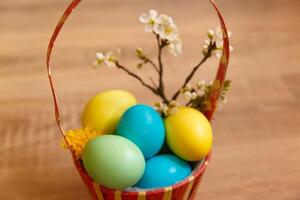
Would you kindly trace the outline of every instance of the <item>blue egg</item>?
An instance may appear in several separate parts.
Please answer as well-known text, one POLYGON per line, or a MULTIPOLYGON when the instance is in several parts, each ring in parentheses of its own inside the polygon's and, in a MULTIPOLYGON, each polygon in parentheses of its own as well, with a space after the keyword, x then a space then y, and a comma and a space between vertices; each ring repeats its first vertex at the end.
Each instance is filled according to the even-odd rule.
POLYGON ((123 115, 120 120, 117 127, 117 134, 126 138, 130 140, 138 146, 146 159, 152 157, 159 152, 164 142, 165 138, 165 129, 163 121, 159 114, 156 110, 149 106, 141 104, 139 104, 129 108, 123 115))
POLYGON ((169 154, 163 154, 154 157, 146 161, 146 166, 145 171, 143 176, 135 186, 140 188, 147 189, 165 187, 170 186, 180 181, 181 181, 187 177, 191 174, 191 167, 188 162, 184 161, 181 159, 173 155, 169 154))

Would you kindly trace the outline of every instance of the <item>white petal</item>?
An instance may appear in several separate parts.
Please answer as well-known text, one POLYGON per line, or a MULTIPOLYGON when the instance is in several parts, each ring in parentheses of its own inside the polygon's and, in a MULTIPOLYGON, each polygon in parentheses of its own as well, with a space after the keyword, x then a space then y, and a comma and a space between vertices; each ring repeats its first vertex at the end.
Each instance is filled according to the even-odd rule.
POLYGON ((171 44, 170 42, 169 49, 168 47, 170 53, 171 53, 176 56, 182 53, 182 44, 181 39, 177 37, 171 44))
POLYGON ((162 28, 159 24, 155 23, 153 27, 153 30, 156 34, 160 34, 162 32, 162 28))
POLYGON ((223 48, 223 40, 219 41, 216 41, 216 47, 219 49, 223 48))
POLYGON ((204 40, 205 44, 208 45, 210 44, 210 40, 206 40, 208 39, 204 40))
POLYGON ((167 24, 168 22, 168 16, 163 14, 159 16, 158 19, 159 23, 162 24, 167 24))
POLYGON ((96 56, 98 60, 103 60, 104 58, 104 57, 103 53, 96 53, 96 56))
POLYGON ((206 82, 204 79, 200 81, 199 80, 198 84, 203 86, 204 84, 205 86, 206 82))
POLYGON ((223 31, 221 27, 222 26, 217 26, 215 29, 215 33, 217 36, 218 37, 223 37, 223 31))
POLYGON ((187 83, 185 87, 189 90, 192 90, 192 85, 189 83, 187 83))
POLYGON ((168 17, 168 21, 170 25, 175 25, 173 20, 172 17, 168 17))
POLYGON ((214 50, 216 51, 213 51, 214 55, 218 58, 221 58, 222 56, 222 51, 218 50, 214 50))
POLYGON ((152 18, 156 18, 157 16, 157 11, 153 9, 149 10, 149 16, 152 18))
POLYGON ((198 93, 193 92, 191 95, 191 99, 194 100, 196 99, 198 95, 196 94, 198 93))
POLYGON ((141 14, 139 18, 140 22, 144 23, 148 23, 150 19, 148 15, 144 13, 142 14, 141 14))
POLYGON ((106 53, 104 59, 105 60, 109 60, 110 58, 113 54, 113 53, 114 52, 110 51, 106 53))
POLYGON ((229 48, 230 51, 233 51, 234 49, 234 47, 230 45, 229 48))
POLYGON ((110 67, 115 67, 116 66, 115 62, 111 62, 111 61, 106 60, 104 61, 107 66, 110 67))
POLYGON ((173 44, 170 44, 168 49, 170 53, 174 55, 174 56, 178 56, 181 52, 181 50, 177 49, 176 48, 173 44))
POLYGON ((150 24, 146 24, 145 27, 145 32, 152 32, 153 30, 153 26, 150 24))
POLYGON ((233 32, 227 31, 228 38, 229 37, 231 37, 232 33, 233 32))
POLYGON ((160 38, 165 39, 166 39, 167 36, 166 35, 164 31, 163 30, 159 32, 159 34, 160 38))
POLYGON ((164 35, 165 39, 166 39, 170 41, 172 41, 178 36, 174 34, 166 34, 164 35))

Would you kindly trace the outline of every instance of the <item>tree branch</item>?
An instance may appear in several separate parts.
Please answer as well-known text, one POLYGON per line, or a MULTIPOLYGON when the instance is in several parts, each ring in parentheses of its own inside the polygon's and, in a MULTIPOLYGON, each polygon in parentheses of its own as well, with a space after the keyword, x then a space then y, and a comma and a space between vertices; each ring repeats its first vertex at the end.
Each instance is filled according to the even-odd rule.
POLYGON ((178 96, 180 93, 181 88, 184 88, 193 77, 196 72, 199 68, 210 56, 210 54, 206 54, 200 62, 194 67, 190 73, 186 78, 182 86, 178 89, 174 95, 173 94, 172 100, 176 100, 178 96))
POLYGON ((159 85, 157 90, 159 94, 160 94, 163 99, 164 103, 169 103, 169 101, 166 97, 164 89, 163 75, 164 69, 163 71, 162 56, 162 52, 163 48, 167 45, 162 41, 161 42, 159 35, 156 35, 157 42, 158 46, 158 60, 159 66, 158 64, 159 72, 158 70, 159 78, 159 85))
POLYGON ((122 70, 128 74, 129 75, 138 80, 141 84, 147 88, 153 93, 161 98, 162 98, 162 99, 165 103, 167 100, 165 96, 159 92, 159 90, 155 88, 143 81, 141 77, 140 77, 136 74, 127 69, 126 67, 122 65, 117 62, 115 63, 117 68, 122 70))
POLYGON ((146 64, 147 62, 151 64, 157 73, 159 73, 159 69, 155 63, 151 60, 148 58, 145 59, 146 64))
POLYGON ((117 62, 116 63, 117 68, 123 70, 125 72, 129 75, 133 77, 138 80, 141 84, 150 90, 155 94, 157 94, 156 89, 154 88, 150 85, 144 82, 141 77, 140 77, 136 74, 132 72, 122 65, 117 62))
POLYGON ((157 84, 155 82, 151 76, 149 76, 149 79, 155 88, 158 88, 157 84))

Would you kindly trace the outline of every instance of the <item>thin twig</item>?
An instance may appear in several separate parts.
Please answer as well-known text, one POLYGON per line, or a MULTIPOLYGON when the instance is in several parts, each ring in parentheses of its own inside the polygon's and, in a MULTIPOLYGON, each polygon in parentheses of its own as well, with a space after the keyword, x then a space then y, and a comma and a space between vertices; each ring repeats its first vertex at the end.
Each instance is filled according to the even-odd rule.
POLYGON ((157 95, 157 92, 155 88, 154 88, 150 85, 144 82, 141 77, 140 77, 136 74, 132 72, 122 65, 117 62, 116 63, 117 68, 122 70, 126 72, 129 75, 133 77, 138 80, 141 84, 150 90, 155 94, 157 95))
POLYGON ((193 100, 191 100, 187 102, 186 105, 186 106, 190 106, 192 104, 193 100))
POLYGON ((162 41, 160 39, 159 35, 156 35, 157 42, 158 46, 158 55, 159 71, 159 82, 158 91, 160 94, 164 102, 165 103, 169 103, 169 101, 166 97, 164 90, 163 74, 164 70, 163 71, 162 56, 162 50, 165 46, 166 44, 162 41))
POLYGON ((196 72, 199 68, 210 56, 209 54, 206 54, 203 58, 192 70, 185 80, 182 86, 178 89, 174 95, 173 94, 172 100, 176 100, 178 96, 180 93, 181 88, 184 88, 193 77, 196 72))
POLYGON ((153 87, 142 80, 143 79, 136 74, 127 69, 126 67, 122 65, 117 62, 116 61, 116 66, 117 68, 122 70, 128 74, 129 75, 133 77, 138 80, 141 84, 147 88, 153 93, 158 96, 165 102, 167 101, 166 96, 165 98, 164 94, 160 93, 158 89, 153 87))
POLYGON ((158 88, 157 84, 155 82, 151 76, 149 76, 149 79, 155 88, 158 88))
POLYGON ((155 71, 159 73, 159 69, 155 63, 151 60, 148 58, 146 58, 145 62, 147 62, 151 64, 155 70, 155 71))

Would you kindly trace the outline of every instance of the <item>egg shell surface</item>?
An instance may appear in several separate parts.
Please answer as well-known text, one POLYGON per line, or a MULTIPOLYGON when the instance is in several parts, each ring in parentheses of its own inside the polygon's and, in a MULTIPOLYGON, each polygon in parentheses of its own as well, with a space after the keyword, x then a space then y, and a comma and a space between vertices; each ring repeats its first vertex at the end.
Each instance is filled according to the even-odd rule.
POLYGON ((123 114, 117 127, 117 134, 124 137, 129 139, 137 145, 143 153, 144 157, 147 159, 153 156, 159 152, 164 142, 165 138, 165 130, 164 123, 158 112, 153 108, 147 105, 138 104, 131 107, 123 114))
POLYGON ((150 159, 146 161, 146 166, 145 171, 143 176, 135 186, 136 187, 146 189, 150 189, 170 186, 184 179, 190 175, 192 170, 188 162, 185 161, 172 154, 161 154, 150 159))
POLYGON ((115 133, 116 127, 122 115, 128 108, 137 103, 136 99, 132 94, 127 91, 123 90, 107 90, 91 98, 84 108, 82 115, 82 123, 84 127, 88 126, 92 129, 97 131, 102 134, 111 134, 115 133))
POLYGON ((193 108, 187 107, 179 107, 178 111, 173 115, 170 116, 165 119, 166 133, 166 137, 167 143, 170 148, 176 155, 185 160, 190 161, 198 161, 202 159, 210 152, 212 145, 212 140, 213 138, 212 133, 212 129, 210 123, 204 115, 199 111, 193 108))
POLYGON ((88 142, 85 147, 82 156, 83 164, 88 174, 92 177, 95 182, 108 188, 117 189, 124 189, 132 186, 137 183, 142 176, 144 172, 145 166, 145 160, 142 153, 136 145, 129 140, 125 138, 115 135, 101 135, 103 136, 98 136, 88 142))

